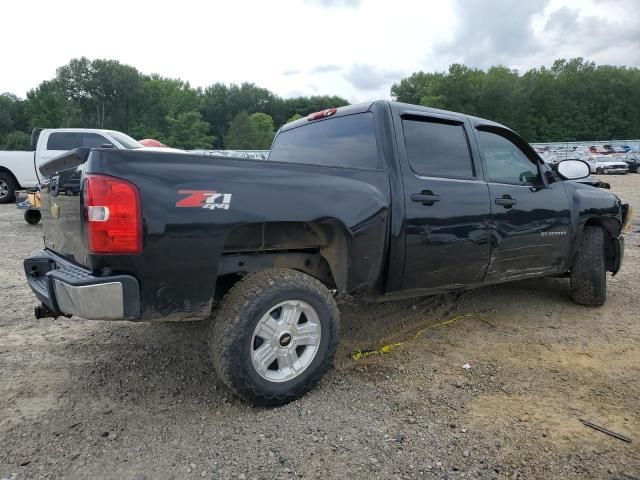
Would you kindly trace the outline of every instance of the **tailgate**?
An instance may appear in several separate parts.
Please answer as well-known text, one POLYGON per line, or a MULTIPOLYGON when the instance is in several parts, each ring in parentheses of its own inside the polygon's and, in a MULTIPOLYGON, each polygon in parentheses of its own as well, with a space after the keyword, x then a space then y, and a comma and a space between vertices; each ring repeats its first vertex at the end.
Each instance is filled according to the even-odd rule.
POLYGON ((88 250, 82 224, 81 186, 81 176, 89 153, 89 149, 80 148, 72 150, 45 163, 39 168, 43 176, 41 186, 41 209, 45 247, 80 264, 88 266, 88 250))

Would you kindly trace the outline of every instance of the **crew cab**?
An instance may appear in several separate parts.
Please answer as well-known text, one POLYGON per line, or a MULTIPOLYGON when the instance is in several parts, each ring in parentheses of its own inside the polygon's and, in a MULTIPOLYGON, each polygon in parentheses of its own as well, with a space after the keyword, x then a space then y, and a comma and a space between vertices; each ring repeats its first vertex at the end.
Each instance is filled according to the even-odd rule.
POLYGON ((92 129, 35 129, 32 133, 32 151, 0 151, 0 203, 8 203, 13 201, 17 190, 34 188, 38 185, 40 178, 38 170, 39 166, 64 152, 78 147, 89 148, 107 146, 119 149, 139 148, 143 146, 128 136, 120 132, 110 130, 92 129))
POLYGON ((260 405, 278 405, 299 397, 316 383, 332 362, 338 339, 339 313, 334 294, 347 293, 373 302, 465 289, 527 278, 560 275, 570 277, 572 300, 581 305, 602 305, 606 297, 606 274, 619 272, 623 258, 625 229, 630 228, 631 208, 610 192, 571 180, 588 177, 590 168, 582 161, 568 160, 548 167, 522 138, 501 124, 467 115, 388 101, 375 102, 322 111, 284 125, 277 133, 267 160, 218 157, 215 162, 202 155, 95 148, 76 149, 41 165, 44 247, 24 260, 26 278, 41 304, 36 309, 37 317, 75 316, 88 319, 151 321, 212 319, 208 346, 219 377, 239 396, 260 405), (60 185, 79 172, 82 188, 78 195, 60 195, 60 185))

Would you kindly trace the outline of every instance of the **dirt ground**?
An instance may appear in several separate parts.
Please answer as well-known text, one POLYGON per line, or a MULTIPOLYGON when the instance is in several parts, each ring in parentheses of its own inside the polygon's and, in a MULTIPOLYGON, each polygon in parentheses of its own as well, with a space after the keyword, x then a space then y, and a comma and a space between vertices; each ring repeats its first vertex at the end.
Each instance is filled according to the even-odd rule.
MULTIPOLYGON (((28 226, 12 204, 0 208, 0 456, 0 478, 214 479, 364 478, 537 479, 581 478, 640 480, 640 317, 639 313, 640 221, 628 238, 623 270, 609 281, 609 297, 604 308, 586 308, 571 304, 567 279, 532 280, 450 295, 368 306, 342 301, 343 335, 335 366, 316 389, 300 400, 276 409, 254 408, 234 398, 217 380, 206 350, 204 324, 145 324, 33 319, 35 300, 23 278, 21 258, 41 246, 41 226, 28 226), (633 439, 630 444, 582 425, 583 417, 633 439), (403 342, 388 353, 353 360, 351 353, 403 342)), ((640 207, 640 175, 607 178, 616 194, 640 207)))

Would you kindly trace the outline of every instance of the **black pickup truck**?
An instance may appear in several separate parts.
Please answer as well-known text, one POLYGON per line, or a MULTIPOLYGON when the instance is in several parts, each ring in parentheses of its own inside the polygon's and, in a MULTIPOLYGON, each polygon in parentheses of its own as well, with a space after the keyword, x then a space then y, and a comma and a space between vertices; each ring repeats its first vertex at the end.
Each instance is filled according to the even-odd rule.
POLYGON ((549 168, 520 136, 500 124, 467 115, 386 101, 321 111, 280 128, 267 160, 212 158, 199 155, 99 148, 74 150, 43 165, 42 205, 45 246, 24 261, 26 278, 42 305, 36 308, 36 317, 75 316, 88 319, 151 321, 208 319, 211 315, 210 348, 213 363, 222 380, 240 396, 262 406, 281 404, 300 396, 317 382, 332 362, 338 340, 339 312, 333 296, 341 291, 373 301, 432 294, 534 277, 565 275, 570 278, 572 300, 581 305, 602 305, 606 296, 606 272, 617 273, 623 258, 623 232, 630 226, 631 209, 610 192, 573 181, 590 175, 585 162, 569 160, 549 168), (60 185, 80 171, 82 188, 78 194, 64 192, 60 185))

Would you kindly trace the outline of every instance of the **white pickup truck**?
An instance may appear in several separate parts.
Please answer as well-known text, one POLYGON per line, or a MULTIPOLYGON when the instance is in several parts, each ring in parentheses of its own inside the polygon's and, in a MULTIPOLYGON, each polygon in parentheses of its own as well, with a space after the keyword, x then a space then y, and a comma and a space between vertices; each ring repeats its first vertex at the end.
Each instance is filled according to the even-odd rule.
POLYGON ((110 146, 119 149, 125 149, 142 148, 141 144, 127 135, 117 131, 96 129, 37 129, 33 131, 31 145, 33 151, 0 151, 0 203, 8 203, 14 201, 16 190, 33 188, 37 186, 40 180, 38 168, 41 164, 54 157, 73 148, 110 146))

